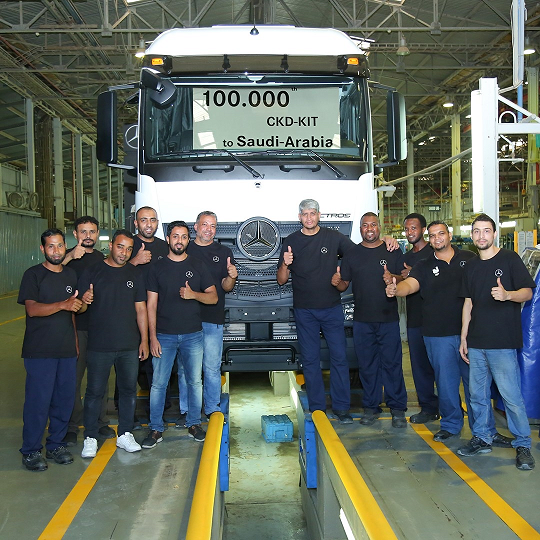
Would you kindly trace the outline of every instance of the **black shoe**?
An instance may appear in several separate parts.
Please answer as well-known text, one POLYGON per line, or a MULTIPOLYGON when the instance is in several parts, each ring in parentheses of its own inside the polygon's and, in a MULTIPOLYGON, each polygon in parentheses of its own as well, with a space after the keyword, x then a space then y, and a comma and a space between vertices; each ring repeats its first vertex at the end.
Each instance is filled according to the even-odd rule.
POLYGON ((65 436, 62 442, 63 442, 65 446, 72 447, 76 445, 77 443, 77 433, 68 431, 65 436))
POLYGON ((150 430, 148 434, 141 444, 142 448, 149 449, 153 448, 159 443, 163 441, 162 432, 154 430, 150 430))
POLYGON ((457 434, 450 433, 449 431, 441 429, 434 435, 433 440, 439 442, 443 441, 457 435, 457 434))
POLYGON ((336 416, 340 424, 351 424, 353 423, 353 419, 350 414, 348 410, 333 410, 334 415, 336 416))
POLYGON ((36 451, 29 454, 23 454, 22 459, 22 463, 28 470, 33 471, 43 471, 47 470, 48 466, 40 451, 36 451))
POLYGON ((46 455, 47 459, 52 459, 58 464, 69 464, 73 463, 73 456, 65 446, 60 446, 51 451, 47 450, 46 455))
POLYGON ((98 434, 100 439, 105 439, 116 438, 117 435, 114 429, 107 425, 105 425, 100 428, 99 427, 98 434))
POLYGON ((438 413, 429 413, 425 411, 421 410, 420 412, 410 416, 409 423, 422 424, 431 421, 439 420, 440 416, 438 413))
POLYGON ((480 437, 473 436, 469 442, 465 445, 457 449, 457 454, 464 456, 471 456, 475 455, 479 453, 490 453, 492 450, 492 445, 479 438, 480 437))
POLYGON ((372 425, 379 416, 380 412, 376 410, 372 409, 364 409, 364 413, 360 420, 359 419, 360 424, 365 425, 372 425))
POLYGON ((206 435, 204 431, 201 427, 200 425, 193 425, 188 428, 188 433, 190 437, 194 438, 195 441, 199 442, 203 442, 205 439, 205 435, 206 435))
POLYGON ((406 428, 407 426, 407 421, 405 417, 405 411, 395 410, 391 409, 392 419, 392 427, 397 428, 406 428))
POLYGON ((492 444, 492 446, 504 448, 511 448, 512 444, 513 438, 506 437, 501 434, 497 432, 493 437, 492 444))
POLYGON ((535 465, 535 461, 531 453, 529 448, 525 447, 517 447, 516 452, 516 467, 520 470, 530 470, 534 469, 535 465))
POLYGON ((178 429, 185 429, 186 427, 186 421, 187 413, 182 413, 175 422, 175 428, 178 429))

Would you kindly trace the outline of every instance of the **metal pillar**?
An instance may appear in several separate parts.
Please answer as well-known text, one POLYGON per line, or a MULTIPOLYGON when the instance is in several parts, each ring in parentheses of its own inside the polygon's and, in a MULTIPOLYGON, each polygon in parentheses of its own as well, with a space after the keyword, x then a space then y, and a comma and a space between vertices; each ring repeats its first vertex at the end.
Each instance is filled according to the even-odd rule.
POLYGON ((112 200, 112 178, 111 171, 109 167, 107 167, 107 189, 106 212, 106 217, 108 225, 108 234, 110 239, 112 239, 113 231, 112 221, 113 217, 112 200))
MULTIPOLYGON (((538 228, 539 210, 539 197, 538 174, 537 169, 540 158, 538 144, 538 135, 532 134, 528 134, 528 156, 527 179, 527 196, 528 216, 533 219, 534 227, 538 228)), ((531 67, 526 70, 527 74, 528 88, 528 98, 527 109, 533 114, 538 115, 539 109, 539 71, 537 67, 531 67)))
POLYGON ((123 194, 124 196, 124 189, 123 176, 122 172, 119 168, 117 171, 117 187, 118 209, 118 220, 117 220, 119 228, 125 228, 125 220, 124 199, 123 194))
POLYGON ((62 127, 60 119, 58 117, 54 117, 52 121, 53 135, 53 152, 54 184, 54 196, 55 218, 56 227, 63 230, 65 225, 64 214, 65 202, 63 168, 62 139, 62 127))
POLYGON ((75 133, 73 140, 74 148, 74 155, 75 161, 74 165, 75 173, 75 182, 76 196, 74 199, 74 219, 85 215, 84 200, 84 190, 82 156, 82 137, 80 133, 75 133))
MULTIPOLYGON (((407 194, 408 210, 407 214, 415 212, 415 200, 414 179, 414 175, 407 179, 407 194)), ((407 142, 408 149, 407 150, 407 175, 413 175, 415 171, 414 168, 414 148, 413 141, 409 139, 407 142)))
POLYGON ((100 223, 105 216, 100 216, 100 210, 99 187, 99 174, 97 157, 96 150, 96 146, 92 144, 91 149, 91 170, 92 192, 92 214, 100 223))
MULTIPOLYGON (((451 187, 452 203, 452 223, 454 235, 459 235, 462 222, 462 209, 461 186, 461 160, 456 160, 452 165, 451 171, 452 175, 451 187)), ((461 151, 461 146, 460 142, 461 132, 460 118, 459 114, 453 114, 451 124, 451 147, 452 156, 458 155, 461 151)))
POLYGON ((26 133, 27 155, 27 164, 28 190, 31 192, 36 192, 36 186, 35 142, 34 121, 34 104, 32 99, 26 97, 25 102, 26 133))

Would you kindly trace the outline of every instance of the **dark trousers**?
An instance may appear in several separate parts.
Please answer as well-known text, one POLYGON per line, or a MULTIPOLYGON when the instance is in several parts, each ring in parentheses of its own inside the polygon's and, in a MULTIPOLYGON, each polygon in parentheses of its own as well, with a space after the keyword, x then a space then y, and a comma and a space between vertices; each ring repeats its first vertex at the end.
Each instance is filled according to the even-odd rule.
POLYGON ((414 382, 419 404, 422 410, 430 414, 437 414, 439 410, 438 397, 435 393, 435 375, 426 350, 421 327, 407 328, 407 332, 412 372, 414 382))
MULTIPOLYGON (((79 426, 83 424, 83 405, 81 395, 81 385, 87 366, 87 349, 88 331, 78 330, 77 332, 79 347, 79 355, 77 359, 76 378, 76 385, 74 405, 67 432, 78 433, 79 426)), ((108 393, 104 392, 100 414, 98 422, 100 428, 109 424, 109 420, 107 417, 108 393)))
POLYGON ((320 365, 321 329, 324 335, 330 353, 330 391, 333 410, 350 410, 350 390, 349 367, 346 355, 346 341, 344 327, 344 317, 342 307, 339 305, 335 307, 322 309, 294 309, 299 346, 301 351, 302 367, 305 379, 310 412, 321 410, 326 411, 326 399, 323 379, 320 365))
POLYGON ((98 421, 103 395, 106 390, 111 367, 115 367, 119 392, 118 419, 118 436, 133 430, 137 388, 137 380, 139 365, 138 350, 131 351, 116 351, 108 352, 88 351, 87 364, 87 385, 84 406, 84 437, 98 438, 98 432, 99 426, 98 421))
POLYGON ((353 338, 359 366, 359 374, 363 388, 363 404, 364 408, 381 411, 380 405, 383 400, 389 408, 404 411, 407 407, 407 397, 402 368, 402 352, 399 322, 377 323, 368 323, 353 321, 353 338))
POLYGON ((24 365, 27 373, 25 387, 25 401, 23 411, 23 444, 20 450, 22 454, 28 454, 42 449, 42 439, 48 420, 49 422, 46 449, 51 450, 63 445, 62 441, 66 434, 75 396, 76 357, 69 358, 40 358, 24 359, 24 365))

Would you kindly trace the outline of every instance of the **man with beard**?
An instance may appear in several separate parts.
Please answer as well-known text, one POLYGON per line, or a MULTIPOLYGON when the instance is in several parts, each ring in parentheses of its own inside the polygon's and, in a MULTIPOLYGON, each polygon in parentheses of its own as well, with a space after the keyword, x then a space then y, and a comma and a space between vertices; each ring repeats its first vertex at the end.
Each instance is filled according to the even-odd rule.
MULTIPOLYGON (((407 324, 407 335, 412 373, 419 404, 421 409, 419 413, 411 415, 409 422, 422 424, 428 421, 438 420, 439 416, 438 412, 439 408, 437 395, 435 393, 435 375, 429 360, 423 339, 422 330, 422 299, 420 291, 408 296, 406 302, 407 324)), ((411 269, 418 262, 432 255, 433 250, 428 242, 423 238, 427 226, 425 216, 417 213, 412 213, 405 217, 403 224, 406 237, 412 248, 404 254, 404 269, 400 272, 403 279, 408 277, 411 269)))
POLYGON ((146 291, 139 271, 128 263, 133 247, 133 236, 129 231, 121 229, 115 232, 109 246, 110 254, 105 260, 87 269, 79 280, 79 290, 86 291, 82 297, 83 302, 89 305, 87 374, 87 384, 84 405, 84 446, 81 454, 82 458, 94 458, 97 452, 98 421, 103 395, 106 390, 111 367, 115 367, 119 393, 117 446, 129 452, 140 451, 141 447, 134 439, 133 434, 137 381, 139 362, 148 357, 148 324, 146 308, 146 291))
POLYGON ((403 256, 401 250, 388 252, 385 244, 380 238, 380 224, 377 215, 372 212, 368 212, 361 217, 360 228, 362 242, 346 253, 341 264, 332 278, 332 284, 341 292, 345 291, 352 280, 355 307, 354 311, 353 338, 363 390, 363 400, 364 413, 359 422, 364 425, 372 425, 382 412, 380 405, 383 399, 391 411, 393 428, 404 428, 408 425, 404 414, 407 408, 407 397, 402 366, 402 351, 397 300, 386 296, 384 283, 392 283, 392 278, 402 280, 400 272, 403 267, 403 256))
POLYGON ((474 423, 472 427, 472 439, 457 450, 458 455, 467 456, 491 452, 494 439, 491 429, 491 384, 494 380, 504 403, 509 430, 516 437, 511 443, 516 450, 516 467, 520 470, 532 470, 536 464, 530 452, 531 446, 530 428, 521 389, 520 374, 516 349, 523 346, 521 319, 521 303, 530 300, 535 283, 521 259, 515 252, 497 247, 493 244, 497 234, 495 223, 488 215, 480 214, 472 223, 471 237, 479 252, 479 257, 472 260, 465 266, 462 293, 465 299, 463 307, 460 353, 464 361, 470 365, 469 385, 471 406, 474 413, 474 423))
POLYGON ((172 221, 167 228, 167 240, 169 247, 169 254, 151 267, 147 279, 148 313, 150 340, 150 349, 153 356, 154 375, 150 395, 150 430, 142 444, 143 448, 152 448, 163 440, 162 435, 164 430, 163 417, 166 388, 170 377, 175 358, 181 363, 186 379, 188 390, 188 406, 186 422, 189 436, 200 442, 204 441, 205 433, 201 426, 203 338, 200 304, 217 304, 218 298, 215 285, 210 273, 202 261, 186 253, 189 240, 189 229, 184 221, 172 221))
MULTIPOLYGON (((96 218, 89 216, 82 216, 75 221, 73 233, 78 244, 66 253, 66 257, 62 263, 75 271, 78 280, 86 268, 103 261, 104 257, 103 253, 94 248, 99 236, 99 224, 96 218)), ((74 446, 77 442, 79 427, 83 422, 83 406, 81 396, 81 385, 86 369, 88 330, 88 312, 86 311, 77 315, 76 322, 79 351, 77 362, 77 373, 75 397, 74 405, 64 443, 68 446, 74 446)), ((115 432, 109 425, 107 417, 108 393, 105 391, 98 421, 99 427, 98 434, 100 438, 111 438, 115 436, 115 432)))
POLYGON ((81 309, 82 303, 77 297, 77 276, 73 270, 62 265, 66 253, 64 233, 57 229, 48 229, 41 236, 41 251, 45 257, 45 262, 25 270, 19 290, 18 303, 24 305, 26 310, 26 329, 23 344, 22 354, 26 371, 25 400, 23 412, 23 426, 22 463, 30 471, 43 471, 47 469, 47 463, 41 454, 43 433, 49 421, 46 444, 46 457, 60 464, 73 463, 73 457, 63 443, 74 402, 77 353, 76 336, 74 324, 74 314, 81 309))

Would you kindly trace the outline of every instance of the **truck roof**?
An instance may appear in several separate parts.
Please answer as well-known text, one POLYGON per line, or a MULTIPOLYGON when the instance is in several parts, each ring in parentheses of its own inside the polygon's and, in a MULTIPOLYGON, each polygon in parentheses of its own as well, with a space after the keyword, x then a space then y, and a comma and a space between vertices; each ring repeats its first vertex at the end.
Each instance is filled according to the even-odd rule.
POLYGON ((150 45, 146 51, 146 55, 166 55, 170 57, 202 57, 230 55, 283 55, 307 57, 320 56, 357 56, 365 54, 349 36, 338 30, 327 28, 300 28, 292 26, 279 26, 261 25, 256 27, 258 33, 252 32, 252 25, 237 26, 217 26, 202 28, 171 29, 159 35, 150 45))

